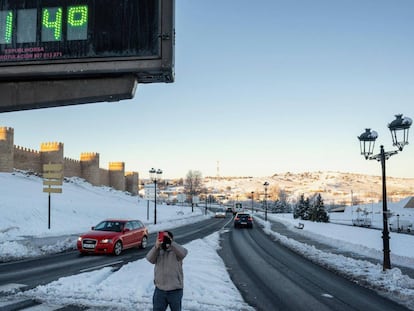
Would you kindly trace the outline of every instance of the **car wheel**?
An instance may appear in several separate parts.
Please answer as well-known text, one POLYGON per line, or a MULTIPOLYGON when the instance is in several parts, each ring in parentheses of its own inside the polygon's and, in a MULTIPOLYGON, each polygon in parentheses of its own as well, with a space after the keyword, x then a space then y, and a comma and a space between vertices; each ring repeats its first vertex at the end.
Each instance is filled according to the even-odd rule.
POLYGON ((140 248, 145 249, 147 246, 147 241, 148 243, 147 238, 145 235, 142 239, 140 248))
POLYGON ((119 256, 121 254, 122 250, 122 243, 121 241, 117 241, 115 244, 114 249, 113 251, 114 255, 119 256))

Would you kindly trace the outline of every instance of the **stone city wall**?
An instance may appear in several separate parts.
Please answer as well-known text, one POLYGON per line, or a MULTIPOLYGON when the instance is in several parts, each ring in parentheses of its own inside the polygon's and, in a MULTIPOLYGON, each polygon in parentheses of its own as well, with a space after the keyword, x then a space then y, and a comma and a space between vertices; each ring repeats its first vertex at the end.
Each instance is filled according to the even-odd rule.
POLYGON ((93 185, 98 186, 102 185, 112 187, 118 190, 127 191, 134 195, 138 194, 138 172, 133 172, 125 174, 125 162, 110 162, 108 171, 99 167, 99 153, 82 153, 79 160, 64 157, 64 144, 60 142, 51 142, 41 143, 39 151, 34 150, 14 145, 14 129, 7 127, 0 127, 0 172, 11 172, 16 169, 34 172, 34 173, 43 174, 43 164, 53 163, 54 164, 62 164, 64 168, 64 177, 79 177, 84 179, 93 185))
POLYGON ((79 177, 84 175, 82 175, 81 166, 81 162, 78 160, 76 160, 64 157, 64 176, 67 177, 79 177))
POLYGON ((99 171, 99 175, 100 183, 103 185, 108 185, 110 184, 109 175, 109 170, 104 169, 100 168, 99 171))
POLYGON ((41 167, 41 161, 40 152, 35 150, 19 146, 14 146, 13 162, 11 169, 17 169, 27 171, 36 172, 40 172, 42 168, 41 167))

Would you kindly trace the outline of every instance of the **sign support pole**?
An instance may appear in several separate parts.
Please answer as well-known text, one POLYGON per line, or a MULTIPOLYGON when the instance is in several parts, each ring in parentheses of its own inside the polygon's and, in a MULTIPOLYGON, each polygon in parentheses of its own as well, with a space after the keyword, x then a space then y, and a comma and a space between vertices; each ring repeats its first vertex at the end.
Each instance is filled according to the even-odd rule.
POLYGON ((147 200, 147 221, 149 221, 149 200, 147 200))
POLYGON ((51 195, 49 191, 48 196, 48 229, 50 229, 51 225, 51 195))
POLYGON ((51 186, 62 186, 63 180, 63 164, 54 164, 50 163, 43 165, 43 176, 44 180, 43 182, 43 186, 48 186, 43 188, 43 192, 48 192, 48 229, 52 228, 51 227, 51 193, 62 193, 62 188, 56 187, 51 186))

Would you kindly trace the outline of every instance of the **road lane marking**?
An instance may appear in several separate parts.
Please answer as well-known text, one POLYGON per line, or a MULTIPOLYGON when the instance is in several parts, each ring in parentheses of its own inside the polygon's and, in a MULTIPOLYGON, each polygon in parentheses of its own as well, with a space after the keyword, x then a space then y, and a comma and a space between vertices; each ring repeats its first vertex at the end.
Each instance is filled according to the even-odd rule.
POLYGON ((124 262, 123 260, 119 260, 121 261, 116 261, 114 262, 101 265, 95 266, 88 268, 80 270, 78 271, 82 272, 86 272, 102 268, 109 266, 115 265, 124 262))
POLYGON ((335 298, 333 296, 327 293, 324 293, 320 296, 327 298, 335 298))

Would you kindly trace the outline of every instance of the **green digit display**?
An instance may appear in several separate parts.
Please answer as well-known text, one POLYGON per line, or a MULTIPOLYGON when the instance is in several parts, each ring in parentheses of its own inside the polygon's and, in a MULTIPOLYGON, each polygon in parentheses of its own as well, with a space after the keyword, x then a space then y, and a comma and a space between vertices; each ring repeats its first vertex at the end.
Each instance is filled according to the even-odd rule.
POLYGON ((67 40, 71 41, 72 40, 83 40, 87 39, 88 17, 88 5, 83 5, 81 6, 74 6, 68 7, 67 20, 67 40))
MULTIPOLYGON (((62 7, 49 7, 41 9, 40 38, 40 42, 53 42, 67 40, 67 41, 84 40, 88 39, 89 14, 88 5, 83 4, 81 5, 62 7), (66 26, 65 30, 62 26, 66 26)), ((30 9, 19 9, 15 11, 9 10, 0 11, 0 44, 13 44, 13 42, 22 43, 29 43, 36 42, 37 38, 37 30, 39 29, 37 25, 37 9, 34 8, 30 9)))
POLYGON ((53 41, 62 41, 62 7, 55 7, 53 8, 44 8, 42 12, 42 42, 53 41))
POLYGON ((0 14, 0 44, 10 44, 12 40, 13 28, 13 12, 11 11, 1 11, 0 14))

